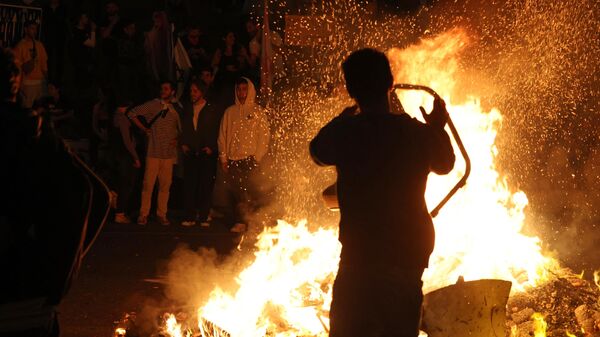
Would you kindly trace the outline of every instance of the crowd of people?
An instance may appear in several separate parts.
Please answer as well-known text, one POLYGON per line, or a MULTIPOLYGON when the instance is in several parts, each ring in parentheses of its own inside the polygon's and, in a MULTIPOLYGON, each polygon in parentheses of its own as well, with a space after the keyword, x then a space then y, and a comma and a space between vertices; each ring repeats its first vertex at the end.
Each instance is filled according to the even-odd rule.
POLYGON ((29 21, 24 24, 24 37, 11 49, 22 77, 19 100, 22 107, 46 116, 51 123, 55 133, 83 157, 94 170, 103 177, 111 189, 115 223, 131 223, 137 215, 137 224, 146 225, 151 214, 153 194, 157 184, 156 221, 163 225, 170 225, 169 200, 174 176, 182 179, 182 201, 178 206, 183 213, 181 225, 190 226, 197 224, 208 227, 213 217, 219 217, 235 232, 244 232, 248 226, 247 214, 256 208, 258 198, 252 178, 269 148, 269 126, 265 113, 256 100, 256 89, 260 83, 260 63, 261 37, 260 26, 252 18, 244 18, 240 23, 241 30, 224 28, 219 44, 210 43, 220 39, 206 35, 200 24, 178 29, 164 10, 152 13, 152 29, 140 34, 135 21, 121 16, 118 3, 109 1, 97 26, 84 11, 75 15, 70 26, 66 8, 59 0, 51 0, 44 9, 42 22, 29 21))

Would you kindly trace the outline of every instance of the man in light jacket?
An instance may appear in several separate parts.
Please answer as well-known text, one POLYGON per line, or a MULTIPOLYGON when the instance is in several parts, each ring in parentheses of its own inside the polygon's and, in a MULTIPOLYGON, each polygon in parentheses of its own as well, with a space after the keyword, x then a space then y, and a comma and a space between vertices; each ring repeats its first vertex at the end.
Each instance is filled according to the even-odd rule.
POLYGON ((224 174, 224 194, 229 202, 228 213, 232 213, 234 226, 230 229, 234 232, 242 232, 247 230, 247 211, 251 209, 256 197, 255 189, 252 183, 251 174, 257 169, 268 150, 269 138, 269 128, 266 116, 260 107, 255 102, 256 91, 251 81, 247 78, 241 77, 235 83, 235 104, 226 109, 221 122, 218 140, 220 166, 224 174))

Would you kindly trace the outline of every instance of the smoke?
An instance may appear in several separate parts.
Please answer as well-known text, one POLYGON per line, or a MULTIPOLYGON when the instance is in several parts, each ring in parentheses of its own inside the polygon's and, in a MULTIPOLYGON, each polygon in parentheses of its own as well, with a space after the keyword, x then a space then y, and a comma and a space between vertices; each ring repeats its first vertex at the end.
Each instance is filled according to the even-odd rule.
POLYGON ((204 304, 209 297, 212 291, 218 288, 224 291, 234 293, 238 286, 235 280, 235 276, 246 267, 239 252, 226 257, 221 256, 213 249, 201 248, 195 251, 184 245, 176 247, 166 267, 166 274, 167 286, 165 290, 165 295, 171 302, 178 303, 183 306, 191 306, 192 311, 204 304))

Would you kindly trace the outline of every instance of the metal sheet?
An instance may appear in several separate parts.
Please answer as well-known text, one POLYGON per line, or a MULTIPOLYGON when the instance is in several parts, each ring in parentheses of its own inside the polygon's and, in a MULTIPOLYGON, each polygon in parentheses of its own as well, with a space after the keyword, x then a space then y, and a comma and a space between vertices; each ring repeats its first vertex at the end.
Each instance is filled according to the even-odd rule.
POLYGON ((422 330, 426 332, 429 337, 506 337, 506 306, 512 283, 508 281, 491 279, 465 282, 461 282, 432 292, 425 295, 423 305, 422 330))

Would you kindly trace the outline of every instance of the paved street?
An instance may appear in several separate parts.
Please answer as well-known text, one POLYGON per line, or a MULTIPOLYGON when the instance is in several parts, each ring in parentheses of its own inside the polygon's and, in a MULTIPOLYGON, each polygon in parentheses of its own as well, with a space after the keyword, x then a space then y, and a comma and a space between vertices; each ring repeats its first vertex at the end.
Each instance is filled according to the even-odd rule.
POLYGON ((138 312, 148 303, 159 303, 163 297, 163 290, 161 284, 155 280, 160 277, 160 271, 177 245, 187 244, 194 249, 201 246, 214 248, 221 254, 225 254, 236 246, 236 236, 229 233, 224 226, 214 225, 207 229, 197 226, 189 228, 182 227, 177 223, 170 226, 163 226, 153 223, 143 227, 135 224, 121 225, 108 223, 84 260, 80 274, 60 307, 61 337, 109 337, 113 335, 113 322, 121 318, 125 312, 138 312))

